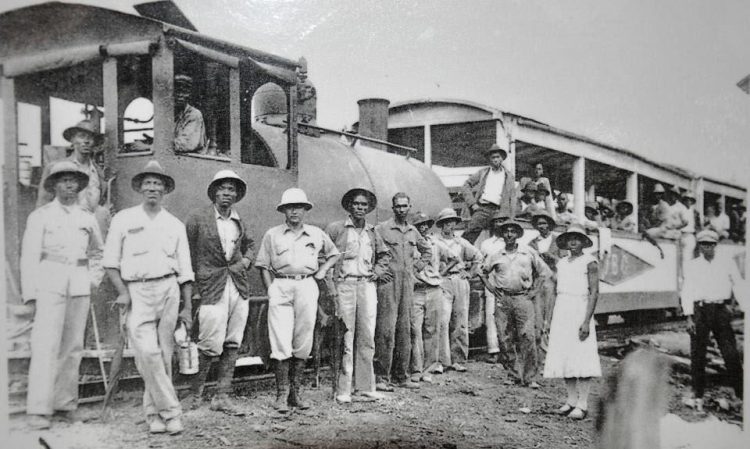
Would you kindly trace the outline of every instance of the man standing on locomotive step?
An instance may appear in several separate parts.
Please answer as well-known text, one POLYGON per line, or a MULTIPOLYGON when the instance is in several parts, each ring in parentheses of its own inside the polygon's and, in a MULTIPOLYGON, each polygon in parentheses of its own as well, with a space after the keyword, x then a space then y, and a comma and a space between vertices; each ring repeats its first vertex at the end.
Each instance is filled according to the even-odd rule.
POLYGON ((376 377, 376 389, 382 391, 393 391, 392 380, 401 388, 419 388, 419 384, 411 381, 409 374, 409 366, 411 354, 411 315, 413 304, 414 282, 414 273, 422 270, 431 261, 432 251, 430 247, 414 226, 406 222, 411 206, 410 199, 406 193, 397 192, 392 199, 393 218, 378 224, 376 229, 390 249, 391 254, 390 269, 394 279, 378 284, 378 299, 375 338, 375 357, 374 362, 376 377))
MULTIPOLYGON (((111 219, 110 210, 100 204, 107 197, 107 184, 104 171, 94 161, 94 155, 96 148, 100 146, 104 139, 103 135, 98 132, 93 122, 89 120, 82 120, 75 125, 64 130, 63 137, 70 142, 72 151, 66 160, 75 164, 78 170, 88 175, 89 179, 88 184, 78 194, 77 203, 83 210, 94 214, 101 231, 105 237, 111 219)), ((55 164, 51 163, 45 166, 39 187, 36 206, 39 207, 52 201, 55 193, 47 191, 44 187, 45 180, 49 176, 51 167, 55 164)))
POLYGON ((489 161, 489 166, 481 169, 469 177, 463 185, 462 192, 464 200, 471 213, 471 219, 463 236, 468 241, 473 244, 483 229, 487 228, 492 217, 498 212, 503 212, 513 217, 515 216, 516 199, 515 184, 512 174, 502 165, 507 156, 507 152, 495 144, 484 152, 489 161))
POLYGON ((277 210, 285 215, 285 223, 269 229, 265 234, 260 245, 255 265, 260 271, 269 296, 268 319, 269 336, 271 348, 271 358, 275 360, 275 373, 277 392, 274 407, 279 413, 288 413, 291 406, 307 410, 310 406, 301 399, 302 372, 312 349, 314 328, 317 312, 319 290, 316 280, 323 280, 327 272, 339 259, 339 251, 326 233, 318 227, 304 223, 304 215, 314 206, 308 200, 304 191, 298 188, 289 188, 283 194, 277 210), (319 265, 319 256, 325 261, 319 265))
POLYGON ((211 400, 210 409, 235 414, 239 410, 231 399, 233 375, 249 312, 248 298, 250 294, 249 276, 247 272, 254 258, 254 242, 249 234, 247 225, 233 206, 244 197, 247 189, 246 183, 233 170, 222 170, 216 173, 207 190, 211 205, 194 210, 186 220, 186 229, 199 297, 197 305, 198 328, 199 372, 190 378, 191 387, 186 406, 193 409, 200 407, 204 384, 211 364, 218 360, 217 393, 211 400))
POLYGON ((173 435, 182 432, 181 409, 171 377, 174 334, 179 319, 189 330, 192 323, 191 308, 193 273, 190 257, 190 251, 184 224, 162 206, 164 195, 174 191, 175 180, 168 175, 157 161, 153 160, 131 179, 131 187, 142 195, 143 203, 121 211, 114 216, 106 242, 103 263, 109 277, 118 292, 116 303, 127 309, 126 326, 135 354, 135 362, 145 386, 143 402, 150 433, 169 433, 173 435))
POLYGON ((91 292, 98 286, 103 276, 101 262, 103 242, 96 220, 78 205, 78 195, 86 186, 90 177, 69 160, 54 163, 42 187, 53 195, 53 201, 38 208, 29 215, 22 243, 21 264, 21 278, 24 303, 35 306, 35 313, 31 336, 31 360, 29 370, 27 413, 32 416, 30 425, 36 429, 50 428, 50 418, 53 413, 60 414, 72 421, 78 404, 78 377, 91 292))
POLYGON ((337 292, 337 312, 346 327, 344 338, 344 348, 341 372, 335 373, 337 377, 336 400, 342 403, 351 402, 352 387, 363 395, 375 399, 380 399, 384 396, 376 391, 373 361, 375 346, 375 324, 377 309, 377 282, 389 282, 393 277, 389 271, 390 252, 373 225, 366 222, 366 215, 376 208, 378 202, 374 193, 363 188, 354 188, 345 193, 341 201, 342 207, 350 213, 347 219, 331 223, 325 230, 336 245, 342 256, 333 268, 331 277, 336 285, 329 290, 337 292), (351 380, 356 373, 353 386, 351 380))

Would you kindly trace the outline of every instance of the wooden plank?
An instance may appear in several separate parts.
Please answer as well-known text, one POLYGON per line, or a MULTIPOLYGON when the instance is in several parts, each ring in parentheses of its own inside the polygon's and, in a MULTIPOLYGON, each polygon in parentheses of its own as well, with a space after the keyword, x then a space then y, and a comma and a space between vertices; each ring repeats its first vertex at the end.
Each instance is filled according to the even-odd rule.
POLYGON ((298 158, 299 160, 297 141, 297 123, 296 119, 297 91, 296 85, 289 86, 288 97, 288 115, 287 119, 288 125, 288 160, 287 169, 292 170, 297 176, 298 168, 298 158))
POLYGON ((16 98, 15 79, 2 76, 0 90, 3 101, 4 157, 3 163, 4 223, 5 258, 15 279, 19 279, 20 243, 21 238, 17 212, 19 207, 18 188, 18 108, 16 98))
MULTIPOLYGON (((120 139, 121 133, 119 115, 119 96, 117 74, 117 58, 107 58, 102 65, 102 75, 103 105, 105 113, 105 138, 104 142, 105 162, 105 167, 113 168, 115 163, 116 157, 120 147, 120 139)), ((111 192, 112 203, 116 202, 116 191, 111 192)))
POLYGON ((174 60, 173 51, 162 42, 152 60, 152 73, 154 116, 154 141, 153 146, 154 152, 157 157, 168 152, 173 152, 174 129, 174 99, 173 95, 174 85, 174 60))
POLYGON ((235 165, 241 162, 242 130, 241 123, 241 108, 240 99, 241 95, 240 76, 239 68, 229 68, 229 113, 230 135, 230 158, 235 165))

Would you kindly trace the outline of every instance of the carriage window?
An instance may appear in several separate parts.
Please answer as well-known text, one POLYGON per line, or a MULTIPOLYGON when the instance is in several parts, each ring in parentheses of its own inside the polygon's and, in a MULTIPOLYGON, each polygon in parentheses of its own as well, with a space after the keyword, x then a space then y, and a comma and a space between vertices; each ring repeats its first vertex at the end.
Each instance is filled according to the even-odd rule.
POLYGON ((148 99, 143 97, 139 97, 130 102, 125 109, 123 120, 123 144, 130 147, 131 151, 146 150, 150 148, 150 144, 153 140, 154 116, 154 110, 153 103, 148 99))

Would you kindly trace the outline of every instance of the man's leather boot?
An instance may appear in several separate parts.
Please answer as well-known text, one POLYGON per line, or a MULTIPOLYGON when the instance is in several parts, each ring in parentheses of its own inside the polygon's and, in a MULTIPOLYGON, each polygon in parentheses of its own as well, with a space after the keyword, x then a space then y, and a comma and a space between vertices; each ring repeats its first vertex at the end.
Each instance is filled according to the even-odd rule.
POLYGON ((194 410, 200 407, 205 384, 211 365, 215 359, 215 357, 206 355, 199 351, 199 367, 198 372, 189 378, 189 385, 190 387, 188 396, 183 401, 183 407, 187 410, 194 410))
POLYGON ((285 413, 289 412, 289 408, 287 404, 287 398, 290 392, 289 377, 290 363, 291 359, 287 359, 283 360, 277 360, 275 364, 275 373, 277 393, 274 407, 279 413, 285 413))
POLYGON ((236 415, 241 413, 239 406, 231 398, 233 391, 232 383, 236 361, 238 357, 238 348, 232 348, 224 347, 222 354, 219 359, 218 365, 217 386, 217 391, 211 401, 210 409, 216 411, 222 411, 231 414, 236 415))
POLYGON ((303 373, 306 362, 304 359, 292 358, 291 361, 292 361, 290 369, 291 389, 288 400, 289 405, 296 407, 302 410, 310 409, 310 405, 303 401, 301 397, 301 392, 302 388, 301 386, 303 373))

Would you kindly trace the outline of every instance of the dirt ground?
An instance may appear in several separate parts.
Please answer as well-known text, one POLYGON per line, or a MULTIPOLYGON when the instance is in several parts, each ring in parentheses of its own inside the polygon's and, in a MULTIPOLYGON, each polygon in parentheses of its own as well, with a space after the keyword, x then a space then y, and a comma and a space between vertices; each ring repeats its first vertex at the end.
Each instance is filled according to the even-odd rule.
MULTIPOLYGON (((233 447, 238 448, 503 448, 595 448, 594 427, 598 398, 604 391, 604 378, 595 380, 589 402, 589 418, 580 422, 553 414, 565 398, 562 380, 545 380, 541 389, 533 390, 510 384, 508 376, 501 366, 476 360, 468 363, 468 373, 449 372, 435 377, 435 384, 424 384, 420 390, 398 389, 384 400, 373 402, 354 396, 355 402, 343 405, 332 401, 330 372, 319 389, 306 388, 305 395, 314 406, 309 410, 279 416, 272 408, 273 381, 258 382, 238 392, 245 416, 232 416, 208 410, 208 404, 183 416, 185 431, 179 436, 149 435, 140 409, 140 397, 131 395, 115 402, 105 418, 99 416, 101 404, 83 405, 78 413, 83 421, 72 424, 55 422, 51 431, 29 433, 25 415, 14 415, 11 420, 12 436, 11 448, 39 448, 38 437, 42 436, 52 449, 75 448, 119 449, 162 448, 188 449, 233 447), (521 407, 529 407, 530 413, 519 411, 521 407)), ((718 385, 722 379, 718 376, 710 377, 705 413, 700 413, 684 405, 681 400, 689 391, 689 375, 675 368, 670 379, 669 411, 688 421, 698 421, 706 418, 709 413, 723 420, 736 423, 741 419, 737 404, 730 410, 721 410, 717 399, 731 397, 730 389, 718 385)), ((617 368, 619 355, 601 354, 605 376, 617 368)))

